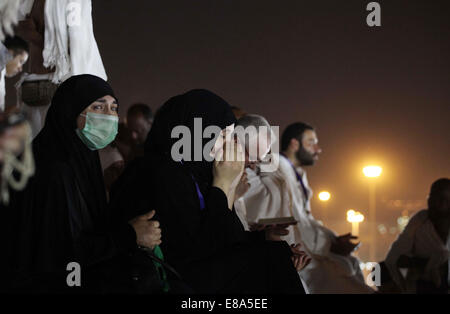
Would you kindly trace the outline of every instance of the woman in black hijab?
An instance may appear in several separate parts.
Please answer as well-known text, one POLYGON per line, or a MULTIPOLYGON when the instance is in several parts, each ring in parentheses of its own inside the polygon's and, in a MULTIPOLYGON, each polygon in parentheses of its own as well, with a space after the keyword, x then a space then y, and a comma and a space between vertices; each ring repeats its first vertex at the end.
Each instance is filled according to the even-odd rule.
POLYGON ((36 172, 25 191, 15 196, 15 212, 17 216, 15 223, 13 262, 13 289, 28 292, 101 292, 107 289, 104 280, 108 275, 108 266, 113 257, 123 251, 136 246, 136 235, 132 226, 126 223, 116 226, 112 233, 107 212, 106 195, 101 168, 97 151, 113 140, 117 132, 118 110, 117 102, 111 87, 103 79, 90 75, 78 75, 70 78, 59 87, 54 96, 46 118, 45 126, 33 142, 33 147, 36 164, 36 172), (66 269, 71 262, 77 262, 81 267, 81 288, 68 287, 67 277, 73 269, 66 269))
POLYGON ((161 247, 168 263, 178 270, 186 283, 197 293, 304 293, 303 287, 291 260, 292 252, 285 242, 266 241, 264 232, 246 232, 235 212, 229 205, 228 195, 216 183, 218 172, 230 174, 234 169, 218 169, 213 161, 207 161, 203 155, 204 150, 208 153, 212 147, 204 148, 211 138, 203 138, 203 131, 210 126, 218 126, 221 130, 234 123, 235 119, 228 103, 215 94, 205 90, 193 90, 187 93, 172 98, 165 103, 156 114, 154 123, 147 139, 145 157, 129 167, 114 188, 111 200, 113 208, 122 220, 127 220, 152 208, 156 209, 156 216, 164 230, 161 247), (193 149, 187 154, 191 157, 180 161, 174 160, 171 155, 172 147, 180 139, 172 137, 172 132, 176 126, 183 126, 191 132, 193 149), (195 124, 195 118, 201 118, 201 126, 195 124), (200 161, 193 161, 196 154, 200 154, 200 161), (196 140, 200 140, 200 145, 194 146, 196 140), (129 209, 140 210, 134 213, 129 209))

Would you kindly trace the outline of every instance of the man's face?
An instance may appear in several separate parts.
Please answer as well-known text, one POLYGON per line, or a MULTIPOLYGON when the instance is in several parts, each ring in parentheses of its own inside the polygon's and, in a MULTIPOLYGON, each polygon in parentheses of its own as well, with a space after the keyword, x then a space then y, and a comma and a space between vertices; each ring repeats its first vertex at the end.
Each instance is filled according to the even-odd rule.
POLYGON ((145 141, 150 130, 152 125, 151 121, 149 121, 141 114, 133 114, 135 115, 128 116, 127 119, 127 125, 131 133, 132 138, 135 143, 135 144, 140 145, 144 144, 145 141))
MULTIPOLYGON (((24 52, 18 54, 11 60, 6 64, 6 77, 11 78, 9 77, 13 77, 23 71, 23 65, 27 62, 28 58, 28 53, 24 51, 24 52)), ((10 50, 11 54, 13 53, 10 50)))
POLYGON ((318 139, 315 130, 306 130, 303 134, 300 147, 296 153, 296 156, 301 165, 306 166, 312 165, 319 159, 319 155, 322 151, 318 144, 318 139))

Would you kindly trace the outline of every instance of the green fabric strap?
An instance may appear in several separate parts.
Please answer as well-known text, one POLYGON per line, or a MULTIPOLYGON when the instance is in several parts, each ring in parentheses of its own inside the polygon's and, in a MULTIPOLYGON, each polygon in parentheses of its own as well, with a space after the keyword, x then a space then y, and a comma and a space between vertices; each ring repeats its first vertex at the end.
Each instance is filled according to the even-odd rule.
MULTIPOLYGON (((162 281, 163 281, 163 290, 164 292, 168 292, 170 289, 169 284, 167 279, 167 275, 163 266, 158 262, 154 260, 153 261, 153 262, 156 268, 157 269, 162 281)), ((157 257, 162 260, 164 260, 164 256, 160 247, 156 245, 153 251, 153 252, 155 255, 157 257)))

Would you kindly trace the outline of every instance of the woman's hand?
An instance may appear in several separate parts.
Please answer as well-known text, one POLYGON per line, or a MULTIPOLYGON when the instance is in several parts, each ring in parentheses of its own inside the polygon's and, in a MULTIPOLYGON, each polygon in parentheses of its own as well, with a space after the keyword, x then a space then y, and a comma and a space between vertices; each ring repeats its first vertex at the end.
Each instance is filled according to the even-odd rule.
POLYGON ((137 239, 137 243, 139 246, 146 247, 152 249, 156 246, 162 243, 161 238, 161 232, 160 225, 158 221, 150 220, 155 215, 155 211, 153 210, 148 213, 144 215, 136 217, 129 222, 135 230, 137 239))
POLYGON ((214 160, 213 175, 213 186, 220 188, 227 196, 229 208, 232 208, 234 201, 235 190, 244 171, 245 161, 245 157, 243 149, 240 144, 233 140, 234 141, 224 141, 223 149, 217 152, 215 162, 214 160))

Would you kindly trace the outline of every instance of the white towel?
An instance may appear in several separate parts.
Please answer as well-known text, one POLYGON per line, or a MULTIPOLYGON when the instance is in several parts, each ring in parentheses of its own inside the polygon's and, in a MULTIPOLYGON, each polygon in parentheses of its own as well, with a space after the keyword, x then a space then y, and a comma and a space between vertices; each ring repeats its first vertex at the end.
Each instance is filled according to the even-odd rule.
POLYGON ((47 68, 55 67, 55 73, 53 79, 53 83, 60 83, 74 75, 87 74, 92 74, 107 80, 106 74, 98 48, 93 32, 92 11, 92 5, 91 0, 47 0, 45 6, 45 47, 43 52, 44 64, 47 68))
POLYGON ((3 41, 5 37, 5 33, 9 35, 13 35, 13 26, 18 23, 18 18, 21 1, 15 0, 0 0, 0 40, 3 41))

